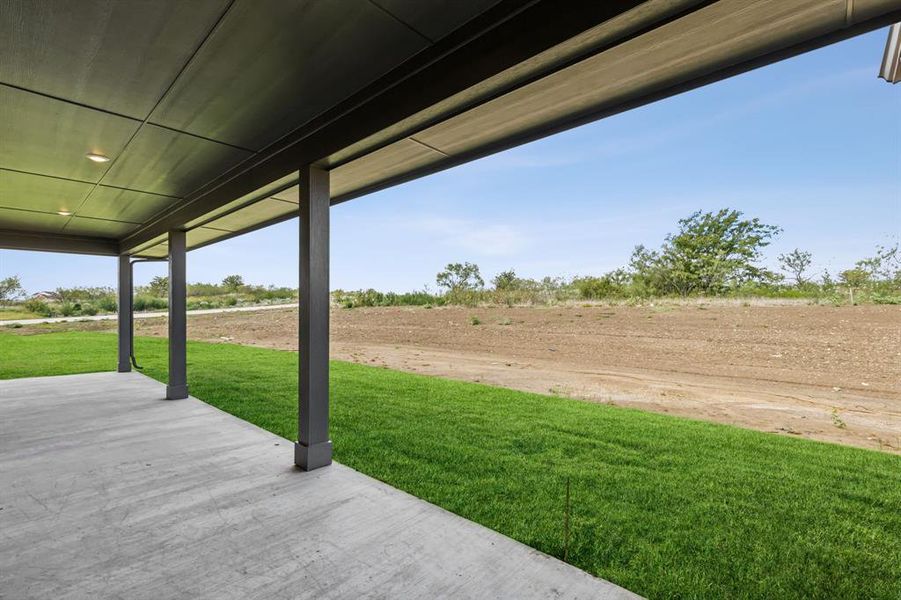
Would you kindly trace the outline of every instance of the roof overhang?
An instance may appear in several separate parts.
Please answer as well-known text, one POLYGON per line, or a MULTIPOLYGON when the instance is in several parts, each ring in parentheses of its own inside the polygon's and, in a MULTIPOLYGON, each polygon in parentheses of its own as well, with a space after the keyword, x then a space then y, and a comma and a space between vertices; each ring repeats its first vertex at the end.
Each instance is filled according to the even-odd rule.
POLYGON ((890 29, 887 38, 882 64, 879 75, 880 77, 893 84, 901 81, 901 23, 895 23, 890 29))
POLYGON ((0 16, 0 51, 5 59, 0 72, 0 230, 0 247, 164 256, 167 230, 188 229, 188 248, 195 248, 297 216, 297 169, 312 162, 330 169, 333 203, 345 201, 900 21, 901 0, 664 0, 560 3, 552 0, 419 3, 414 0, 349 0, 348 6, 279 1, 261 10, 258 0, 119 2, 113 12, 100 11, 101 2, 81 2, 82 12, 50 11, 40 3, 11 0, 15 8, 0 16), (114 158, 108 166, 87 165, 82 154, 100 149, 114 158))
POLYGON ((118 255, 119 245, 115 239, 84 236, 57 234, 49 236, 45 234, 26 231, 0 230, 0 239, 2 243, 0 247, 10 249, 96 255, 118 255))

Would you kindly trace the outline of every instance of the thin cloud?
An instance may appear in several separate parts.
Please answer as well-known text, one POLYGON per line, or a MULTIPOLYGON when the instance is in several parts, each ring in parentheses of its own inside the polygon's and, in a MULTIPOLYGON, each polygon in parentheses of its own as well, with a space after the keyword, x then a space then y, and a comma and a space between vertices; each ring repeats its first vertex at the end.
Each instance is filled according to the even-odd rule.
POLYGON ((529 237, 522 229, 506 224, 487 224, 473 220, 433 216, 406 219, 393 223, 400 228, 425 234, 435 243, 457 251, 480 256, 512 256, 525 250, 529 244, 529 237))

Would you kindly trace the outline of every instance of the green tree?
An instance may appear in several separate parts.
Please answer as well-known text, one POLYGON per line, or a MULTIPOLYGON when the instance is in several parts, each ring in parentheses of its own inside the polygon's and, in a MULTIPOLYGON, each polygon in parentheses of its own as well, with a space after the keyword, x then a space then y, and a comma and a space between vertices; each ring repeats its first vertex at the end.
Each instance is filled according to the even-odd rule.
POLYGON ((245 284, 241 275, 227 275, 222 281, 222 285, 227 292, 234 293, 239 291, 245 284))
POLYGON ((156 297, 164 297, 168 295, 169 283, 168 277, 164 276, 155 276, 150 282, 148 286, 151 294, 156 297))
POLYGON ((855 262, 855 270, 861 270, 869 273, 869 279, 874 280, 892 281, 901 282, 901 250, 897 243, 893 246, 886 247, 881 245, 877 245, 875 256, 855 262))
POLYGON ((854 290, 862 288, 868 284, 871 280, 871 274, 865 269, 859 268, 849 269, 841 272, 839 276, 841 281, 848 287, 851 305, 855 305, 854 296, 854 290))
POLYGON ((850 288, 856 288, 858 289, 865 286, 871 279, 871 275, 867 270, 859 268, 855 268, 846 270, 840 273, 840 280, 850 288))
POLYGON ((640 277, 648 278, 663 293, 677 293, 685 297, 693 293, 717 294, 750 282, 770 283, 777 278, 776 274, 754 264, 761 259, 761 252, 782 229, 777 226, 764 224, 758 219, 743 219, 740 210, 722 209, 716 212, 696 212, 678 222, 679 228, 676 233, 668 235, 660 251, 649 251, 639 246, 633 254, 632 266, 640 277))
POLYGON ((492 279, 492 283, 496 291, 509 291, 517 289, 519 281, 519 279, 513 269, 507 270, 499 273, 492 279))
POLYGON ((24 292, 19 276, 14 275, 0 280, 0 302, 5 302, 13 300, 21 296, 24 292))
POLYGON ((630 258, 629 267, 633 289, 640 296, 649 296, 657 294, 667 294, 673 291, 669 286, 659 252, 647 248, 643 245, 638 245, 634 249, 630 258))
POLYGON ((436 282, 439 288, 446 289, 448 294, 453 297, 458 296, 463 293, 475 291, 485 286, 478 266, 468 262, 462 263, 452 263, 447 265, 443 271, 439 272, 436 276, 436 282))
POLYGON ((778 259, 782 270, 791 274, 795 281, 796 286, 800 287, 809 280, 804 275, 812 262, 812 254, 797 248, 787 254, 779 254, 778 259))

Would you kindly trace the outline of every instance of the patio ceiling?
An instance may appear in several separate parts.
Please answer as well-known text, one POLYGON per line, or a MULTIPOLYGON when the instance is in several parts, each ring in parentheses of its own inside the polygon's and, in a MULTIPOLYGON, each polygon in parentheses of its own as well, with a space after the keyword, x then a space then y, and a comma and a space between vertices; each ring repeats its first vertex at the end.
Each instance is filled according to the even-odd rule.
POLYGON ((165 232, 185 228, 191 249, 298 215, 297 169, 312 162, 331 170, 332 202, 341 202, 901 20, 901 0, 663 0, 569 3, 564 11, 554 0, 447 0, 424 3, 419 0, 243 0, 0 1, 0 247, 165 257, 165 232), (110 157, 109 162, 90 162, 88 153, 110 157))

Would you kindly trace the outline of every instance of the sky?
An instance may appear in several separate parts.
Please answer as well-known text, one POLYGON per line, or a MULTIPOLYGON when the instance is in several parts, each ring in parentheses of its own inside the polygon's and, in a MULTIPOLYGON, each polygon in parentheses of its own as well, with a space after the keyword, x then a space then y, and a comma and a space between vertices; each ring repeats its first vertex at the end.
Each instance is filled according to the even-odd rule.
MULTIPOLYGON (((497 272, 512 268, 522 277, 598 275, 626 264, 635 244, 658 247, 677 221, 695 211, 734 208, 785 230, 765 252, 765 264, 775 267, 777 255, 797 247, 814 253, 813 271, 835 273, 872 254, 877 244, 895 244, 901 235, 901 84, 893 86, 876 77, 887 33, 881 30, 718 83, 334 207, 332 211, 331 289, 435 290, 435 274, 451 261, 478 263, 487 282, 497 272)), ((297 287, 297 219, 188 253, 188 281, 217 282, 230 273, 241 274, 248 283, 297 287)), ((74 286, 116 286, 116 259, 0 250, 0 277, 19 275, 28 292, 74 286)), ((136 285, 165 272, 165 264, 137 265, 136 285)))

